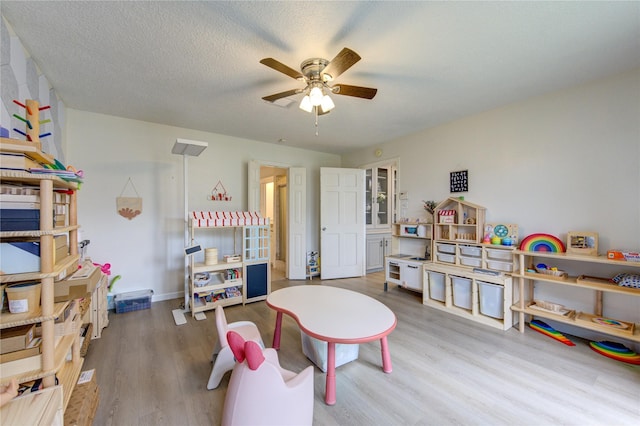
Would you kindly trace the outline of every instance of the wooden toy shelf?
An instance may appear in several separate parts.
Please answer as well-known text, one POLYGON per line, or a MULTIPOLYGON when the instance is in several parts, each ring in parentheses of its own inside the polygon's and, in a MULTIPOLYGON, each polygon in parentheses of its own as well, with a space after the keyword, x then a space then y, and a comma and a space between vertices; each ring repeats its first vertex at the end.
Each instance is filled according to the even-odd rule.
POLYGON ((519 332, 525 332, 525 315, 540 317, 625 339, 636 342, 640 342, 640 330, 636 325, 631 323, 627 330, 599 324, 592 319, 603 316, 603 292, 616 293, 631 296, 640 297, 640 289, 619 286, 614 283, 609 283, 589 277, 581 276, 575 277, 569 276, 563 279, 542 274, 526 272, 527 265, 534 264, 534 259, 546 259, 554 261, 569 261, 573 262, 597 264, 608 267, 613 266, 630 270, 640 270, 640 262, 631 262, 611 260, 603 256, 590 256, 562 253, 540 252, 532 252, 515 250, 514 254, 519 258, 519 272, 512 275, 516 281, 519 287, 520 300, 510 308, 519 315, 519 332), (542 311, 531 307, 534 296, 534 281, 550 283, 556 285, 593 290, 595 294, 595 301, 593 313, 578 312, 572 315, 563 315, 542 311))
POLYGON ((233 239, 234 253, 241 253, 241 260, 236 262, 227 262, 223 259, 219 259, 217 263, 207 265, 202 262, 196 262, 195 255, 191 255, 189 261, 189 295, 191 312, 194 317, 198 313, 214 309, 218 306, 227 306, 264 300, 270 292, 270 228, 268 219, 261 218, 254 213, 244 212, 191 212, 189 225, 192 245, 196 243, 196 233, 205 232, 217 232, 230 231, 233 239), (196 285, 196 275, 200 273, 211 273, 219 277, 221 273, 225 277, 214 283, 200 286, 196 285), (237 237, 240 233, 241 249, 237 247, 237 237), (215 294, 221 294, 225 293, 225 297, 215 298, 215 294), (228 271, 234 271, 234 276, 229 276, 228 271), (221 216, 225 219, 215 219, 221 216), (206 300, 209 295, 211 300, 206 300))
MULTIPOLYGON (((40 229, 25 231, 8 231, 0 232, 0 238, 3 242, 27 237, 38 239, 40 246, 40 268, 39 272, 0 275, 0 283, 12 283, 24 281, 38 281, 42 284, 40 306, 35 312, 16 314, 5 312, 0 313, 0 330, 27 324, 40 324, 42 341, 39 368, 27 371, 22 368, 2 368, 1 384, 5 385, 14 377, 20 383, 42 378, 43 388, 55 388, 63 390, 62 412, 66 408, 80 373, 84 360, 80 355, 80 344, 78 332, 58 338, 55 337, 54 320, 62 315, 69 302, 54 303, 54 280, 77 265, 80 257, 78 251, 77 194, 78 183, 66 181, 54 175, 37 175, 26 172, 2 170, 0 174, 0 182, 4 184, 26 184, 39 188, 40 204, 40 229), (53 218, 50 212, 54 210, 54 190, 73 190, 69 197, 68 226, 54 227, 53 218), (62 261, 54 264, 54 235, 68 235, 69 255, 62 261), (55 386, 56 376, 61 386, 55 386), (66 360, 71 351, 71 361, 66 360)), ((1 418, 5 419, 15 417, 24 420, 29 413, 14 412, 22 403, 13 401, 2 408, 1 418)), ((51 391, 42 394, 59 393, 51 391)), ((34 402, 40 398, 32 397, 34 402)), ((11 141, 3 138, 2 142, 11 141)))

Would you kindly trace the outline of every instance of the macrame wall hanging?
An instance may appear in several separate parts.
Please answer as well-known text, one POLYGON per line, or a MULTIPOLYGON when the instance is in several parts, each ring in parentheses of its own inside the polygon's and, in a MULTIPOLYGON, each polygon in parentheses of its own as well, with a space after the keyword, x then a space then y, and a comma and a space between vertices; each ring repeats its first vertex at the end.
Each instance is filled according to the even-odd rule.
POLYGON ((142 199, 139 195, 130 177, 126 183, 119 197, 116 198, 117 211, 119 215, 130 220, 131 220, 142 213, 142 199), (135 197, 128 196, 124 196, 125 192, 130 184, 132 189, 135 194, 135 197))

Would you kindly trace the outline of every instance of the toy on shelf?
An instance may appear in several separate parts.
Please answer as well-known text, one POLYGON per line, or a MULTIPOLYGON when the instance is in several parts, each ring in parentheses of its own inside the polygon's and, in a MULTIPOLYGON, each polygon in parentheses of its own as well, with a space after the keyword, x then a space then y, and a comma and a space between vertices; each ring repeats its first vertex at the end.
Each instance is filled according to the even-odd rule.
POLYGON ((207 198, 212 201, 231 201, 232 197, 228 194, 226 189, 220 180, 219 180, 212 190, 211 195, 207 198))
POLYGON ((553 235, 542 233, 536 233, 530 235, 523 239, 519 246, 520 250, 536 252, 551 252, 558 253, 565 252, 565 247, 562 241, 553 235))
POLYGON ((538 263, 535 268, 535 272, 546 275, 551 278, 565 280, 569 275, 565 272, 557 269, 557 267, 550 267, 543 263, 538 263))
POLYGON ((599 342, 590 342, 589 344, 591 349, 604 356, 618 361, 636 365, 640 365, 640 355, 623 345, 619 343, 607 341, 603 341, 599 342))
POLYGON ((51 119, 39 120, 39 112, 50 108, 49 105, 40 107, 38 101, 27 99, 24 104, 16 100, 13 100, 14 103, 26 110, 26 117, 19 116, 18 114, 13 114, 13 117, 25 123, 25 130, 24 132, 16 128, 12 129, 27 138, 25 140, 33 142, 38 145, 38 149, 41 149, 40 144, 40 139, 52 135, 49 132, 40 134, 40 125, 51 122, 51 119))
POLYGON ((541 321, 533 319, 529 324, 530 328, 538 332, 554 339, 566 345, 571 346, 575 346, 575 343, 574 343, 566 337, 547 324, 541 321))
POLYGON ((583 255, 596 256, 598 255, 598 234, 594 232, 581 232, 569 231, 567 235, 567 242, 566 249, 567 253, 583 255))
POLYGON ((499 223, 501 224, 486 223, 484 229, 483 243, 488 244, 511 246, 516 246, 518 243, 518 228, 517 224, 499 223))

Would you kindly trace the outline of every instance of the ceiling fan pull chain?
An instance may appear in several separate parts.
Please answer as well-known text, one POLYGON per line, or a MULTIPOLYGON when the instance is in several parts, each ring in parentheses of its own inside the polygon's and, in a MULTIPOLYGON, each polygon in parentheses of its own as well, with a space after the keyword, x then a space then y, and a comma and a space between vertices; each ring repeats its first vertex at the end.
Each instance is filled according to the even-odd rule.
POLYGON ((317 136, 319 135, 318 116, 318 106, 314 107, 315 115, 315 129, 316 127, 315 135, 317 136))

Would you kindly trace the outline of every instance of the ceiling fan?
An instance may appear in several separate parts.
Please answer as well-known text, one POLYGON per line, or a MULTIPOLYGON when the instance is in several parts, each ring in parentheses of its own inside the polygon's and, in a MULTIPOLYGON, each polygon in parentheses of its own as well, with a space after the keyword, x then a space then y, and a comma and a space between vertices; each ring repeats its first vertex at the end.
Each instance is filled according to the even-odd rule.
POLYGON ((279 99, 302 93, 306 93, 300 104, 300 108, 308 112, 314 112, 318 115, 326 114, 333 109, 335 105, 328 94, 342 95, 370 99, 375 97, 378 89, 344 84, 331 84, 335 79, 361 59, 357 53, 350 49, 345 47, 331 61, 321 58, 311 58, 301 62, 300 71, 295 70, 284 64, 272 58, 263 58, 260 63, 286 75, 305 83, 305 87, 290 90, 263 97, 262 99, 272 103, 279 99))

